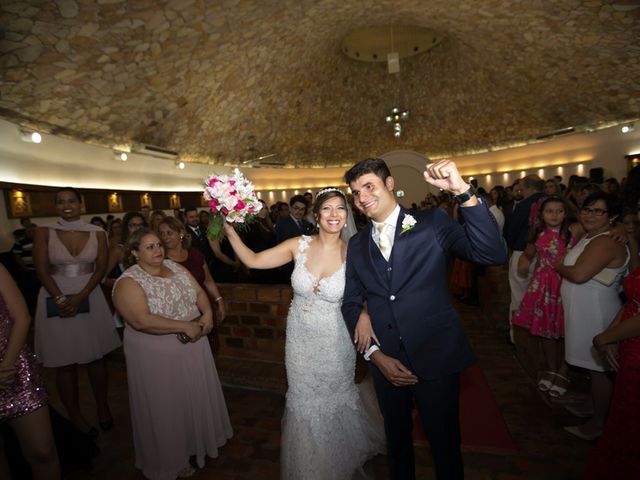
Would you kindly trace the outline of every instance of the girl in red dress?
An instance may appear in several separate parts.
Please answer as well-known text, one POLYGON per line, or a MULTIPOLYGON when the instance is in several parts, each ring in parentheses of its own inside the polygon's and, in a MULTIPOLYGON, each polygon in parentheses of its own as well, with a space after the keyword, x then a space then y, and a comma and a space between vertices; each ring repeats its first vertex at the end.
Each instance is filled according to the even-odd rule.
POLYGON ((536 265, 519 309, 513 317, 513 324, 529 330, 532 335, 538 337, 545 361, 546 369, 539 377, 538 388, 555 397, 566 393, 569 381, 567 377, 568 368, 564 360, 562 339, 564 335, 564 313, 560 294, 561 278, 555 270, 555 265, 566 253, 572 242, 572 234, 568 217, 569 210, 566 201, 560 197, 553 196, 547 198, 541 203, 534 229, 529 242, 518 263, 518 274, 524 278, 528 275, 531 262, 536 258, 536 265))

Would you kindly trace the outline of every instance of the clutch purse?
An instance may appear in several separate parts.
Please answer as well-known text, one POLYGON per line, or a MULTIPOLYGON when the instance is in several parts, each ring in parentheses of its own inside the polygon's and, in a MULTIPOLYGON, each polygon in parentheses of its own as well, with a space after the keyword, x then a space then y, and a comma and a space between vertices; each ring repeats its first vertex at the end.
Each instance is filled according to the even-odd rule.
MULTIPOLYGON (((59 306, 55 301, 53 297, 46 297, 46 312, 48 318, 53 317, 60 316, 59 306)), ((77 313, 88 313, 90 310, 89 298, 85 298, 85 299, 81 301, 77 308, 77 313)))
POLYGON ((593 281, 594 280, 606 286, 611 286, 617 279, 618 275, 615 271, 611 269, 605 268, 593 277, 593 281))
POLYGON ((182 332, 175 335, 177 336, 177 337, 180 342, 184 344, 191 342, 191 338, 186 334, 182 332))

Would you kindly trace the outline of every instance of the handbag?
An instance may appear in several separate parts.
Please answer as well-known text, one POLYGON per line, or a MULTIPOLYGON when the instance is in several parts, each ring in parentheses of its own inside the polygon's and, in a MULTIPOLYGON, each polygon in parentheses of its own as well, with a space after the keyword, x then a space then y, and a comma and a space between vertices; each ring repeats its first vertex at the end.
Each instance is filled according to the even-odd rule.
POLYGON ((614 269, 605 268, 593 277, 593 281, 594 280, 598 282, 607 287, 612 285, 616 281, 618 274, 614 269))
MULTIPOLYGON (((53 297, 46 297, 46 312, 48 318, 53 317, 59 317, 60 315, 59 306, 55 301, 53 297)), ((77 308, 77 313, 88 313, 90 310, 89 298, 84 298, 79 304, 77 308)))

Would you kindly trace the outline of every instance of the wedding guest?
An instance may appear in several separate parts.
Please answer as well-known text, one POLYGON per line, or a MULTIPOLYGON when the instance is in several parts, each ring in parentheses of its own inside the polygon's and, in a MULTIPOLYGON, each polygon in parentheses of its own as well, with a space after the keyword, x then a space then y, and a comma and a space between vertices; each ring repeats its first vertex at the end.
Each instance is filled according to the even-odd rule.
POLYGON ((122 234, 122 219, 118 218, 114 218, 108 225, 107 229, 109 245, 110 249, 119 244, 121 240, 122 234))
POLYGON ((199 213, 199 222, 202 229, 206 232, 209 226, 210 220, 210 213, 206 210, 201 210, 199 213))
POLYGON ((146 223, 148 224, 150 219, 150 215, 151 209, 149 205, 142 205, 140 211, 141 214, 146 223))
POLYGON ((154 231, 157 231, 158 226, 162 220, 163 220, 167 217, 166 213, 162 210, 157 209, 152 211, 149 217, 149 228, 154 231))
POLYGON ((622 193, 622 200, 624 208, 630 210, 640 210, 640 165, 637 165, 628 172, 622 193))
POLYGON ((582 439, 593 440, 601 435, 609 407, 612 385, 607 373, 610 368, 597 353, 592 344, 592 338, 604 329, 620 309, 621 303, 618 293, 621 278, 626 271, 629 260, 629 253, 626 247, 617 242, 608 234, 621 212, 621 207, 616 197, 603 193, 593 193, 586 198, 580 211, 579 220, 586 234, 567 254, 562 262, 556 266, 556 270, 563 278, 561 294, 565 317, 565 357, 568 364, 587 369, 591 378, 591 396, 593 403, 593 415, 589 421, 581 426, 565 427, 565 430, 582 439))
MULTIPOLYGON (((130 235, 140 228, 148 226, 142 214, 136 211, 132 211, 125 214, 122 221, 121 235, 117 243, 113 242, 110 246, 106 269, 107 275, 103 281, 103 283, 109 290, 112 289, 115 279, 119 277, 124 270, 124 260, 125 256, 124 247, 130 235)), ((116 322, 117 326, 122 326, 120 323, 116 322)))
POLYGON ((91 218, 90 222, 91 224, 99 227, 106 231, 107 230, 107 226, 104 220, 99 216, 95 216, 91 218))
POLYGON ((543 356, 545 370, 538 374, 538 389, 555 398, 565 394, 569 386, 568 367, 563 357, 564 314, 560 292, 561 278, 555 269, 556 263, 565 256, 567 249, 573 245, 574 234, 571 229, 571 220, 568 203, 560 196, 550 196, 543 201, 540 208, 537 225, 529 235, 527 246, 518 261, 518 274, 528 278, 532 263, 536 264, 518 311, 513 315, 513 325, 527 329, 536 339, 543 356))
POLYGON ((617 197, 621 196, 621 188, 619 182, 614 178, 609 178, 604 181, 603 186, 603 191, 617 197))
MULTIPOLYGON (((60 468, 56 451, 47 404, 47 397, 43 382, 34 355, 25 344, 29 329, 30 321, 29 312, 17 286, 6 269, 0 264, 0 423, 7 422, 17 436, 22 452, 31 469, 31 477, 35 480, 55 480, 60 478, 60 468)), ((7 465, 0 461, 0 478, 11 478, 7 465)), ((4 457, 0 451, 0 458, 4 457)))
POLYGON ((544 192, 546 196, 561 196, 562 194, 560 187, 560 186, 554 178, 550 179, 545 180, 544 192))
POLYGON ((489 209, 496 221, 501 232, 503 232, 505 223, 505 216, 503 208, 507 201, 506 194, 502 186, 496 186, 490 190, 489 195, 485 199, 489 205, 489 209))
POLYGON ((56 369, 56 382, 60 397, 72 423, 82 431, 93 437, 99 433, 87 420, 81 411, 78 396, 78 365, 86 365, 97 406, 97 416, 100 427, 104 430, 112 429, 113 421, 107 400, 108 377, 104 356, 121 345, 112 320, 112 315, 101 289, 97 287, 105 275, 107 259, 107 243, 106 232, 101 228, 81 221, 81 196, 75 188, 65 187, 58 190, 55 197, 55 206, 60 218, 55 222, 37 229, 34 241, 34 263, 42 286, 38 298, 35 326, 35 347, 38 358, 47 367, 56 369))
POLYGON ((200 225, 197 207, 191 206, 186 208, 185 209, 184 214, 186 231, 190 238, 190 244, 192 248, 197 248, 204 257, 207 264, 211 271, 213 271, 214 261, 214 253, 208 240, 206 231, 200 225))
MULTIPOLYGON (((277 244, 274 226, 269 214, 269 210, 264 201, 259 200, 263 206, 259 213, 255 216, 255 221, 250 224, 248 230, 242 234, 243 241, 253 252, 260 252, 273 247, 277 244)), ((272 283, 278 283, 279 270, 275 269, 250 269, 249 272, 250 277, 249 281, 252 283, 261 283, 265 284, 272 283)))
POLYGON ((222 390, 209 344, 204 338, 213 328, 213 315, 207 295, 185 268, 164 257, 164 249, 157 235, 148 229, 142 227, 130 237, 126 246, 127 264, 132 264, 115 283, 113 298, 117 309, 125 320, 124 344, 135 454, 135 465, 148 479, 172 479, 189 476, 194 473, 189 457, 195 456, 198 467, 204 467, 205 455, 214 458, 218 456, 218 450, 233 434, 222 390))
POLYGON ((527 245, 527 238, 531 226, 530 221, 534 207, 544 196, 543 190, 544 186, 543 180, 536 175, 528 175, 519 180, 517 189, 522 199, 515 208, 505 228, 505 236, 507 245, 512 252, 509 261, 509 283, 511 296, 509 321, 510 331, 510 342, 514 342, 512 325, 512 317, 518 310, 531 276, 521 277, 518 273, 518 262, 527 245))
MULTIPOLYGON (((288 388, 282 426, 281 455, 281 480, 303 480, 350 479, 367 459, 383 450, 383 439, 380 414, 375 408, 367 407, 366 398, 372 399, 373 395, 367 396, 364 390, 359 395, 358 388, 354 383, 355 352, 340 311, 344 285, 346 245, 339 237, 347 218, 346 197, 339 189, 331 188, 318 192, 313 209, 320 232, 312 236, 302 235, 287 240, 270 249, 260 252, 253 252, 244 245, 240 237, 231 225, 225 222, 225 231, 240 260, 251 268, 274 268, 294 260, 295 264, 291 280, 294 294, 287 320, 285 355, 288 388)), ((363 314, 362 332, 356 339, 360 348, 369 342, 371 331, 367 316, 363 314)))
POLYGON ((217 325, 222 323, 226 315, 224 299, 220 293, 217 286, 201 253, 196 249, 190 248, 189 239, 184 226, 180 221, 172 217, 166 217, 158 226, 158 232, 163 244, 166 258, 178 263, 188 270, 201 287, 208 295, 209 300, 217 306, 217 314, 214 320, 214 325, 208 336, 212 351, 215 355, 219 348, 217 325))
POLYGON ((628 300, 616 316, 608 328, 593 338, 593 344, 600 354, 608 359, 609 364, 617 371, 609 415, 602 436, 589 458, 586 473, 586 480, 631 479, 640 472, 640 437, 638 433, 640 429, 640 351, 640 268, 636 268, 624 279, 624 291, 628 300))
MULTIPOLYGON (((303 218, 306 215, 307 205, 305 198, 301 195, 294 195, 289 201, 289 210, 290 214, 288 216, 279 218, 275 225, 276 240, 278 244, 301 235, 310 235, 313 231, 313 226, 303 218)), ((280 283, 289 283, 294 267, 294 263, 290 262, 280 267, 280 283)))

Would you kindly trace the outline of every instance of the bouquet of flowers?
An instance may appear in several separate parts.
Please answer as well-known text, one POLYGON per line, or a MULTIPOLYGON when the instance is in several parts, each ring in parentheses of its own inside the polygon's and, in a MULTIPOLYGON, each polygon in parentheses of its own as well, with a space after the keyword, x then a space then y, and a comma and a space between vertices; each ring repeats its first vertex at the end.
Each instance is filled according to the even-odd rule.
POLYGON ((208 201, 210 210, 214 214, 206 235, 213 240, 219 240, 223 235, 223 220, 241 226, 245 226, 250 223, 262 208, 262 203, 257 199, 252 183, 244 177, 240 170, 235 169, 232 175, 212 175, 205 179, 204 198, 208 201))

